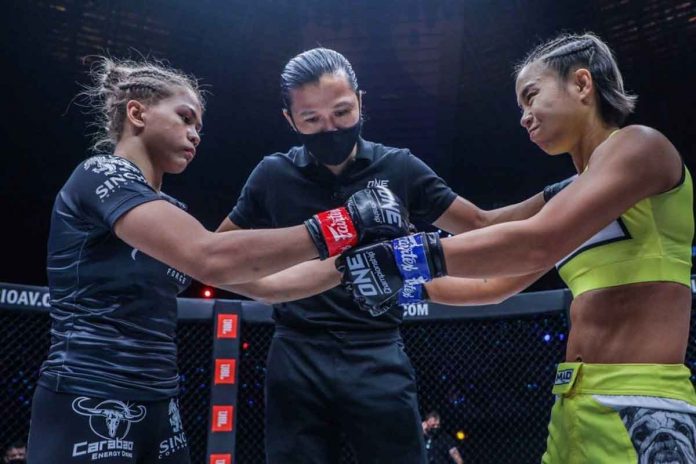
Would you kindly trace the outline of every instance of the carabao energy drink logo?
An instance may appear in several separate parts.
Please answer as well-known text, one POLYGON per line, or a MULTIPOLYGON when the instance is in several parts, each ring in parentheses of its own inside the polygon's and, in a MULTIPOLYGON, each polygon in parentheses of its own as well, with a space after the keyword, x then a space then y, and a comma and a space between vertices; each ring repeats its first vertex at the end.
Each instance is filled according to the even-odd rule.
POLYGON ((125 440, 130 429, 131 423, 142 421, 146 415, 146 406, 139 405, 134 407, 121 401, 115 400, 103 400, 93 407, 89 404, 98 401, 87 397, 77 397, 72 404, 72 410, 78 414, 89 417, 89 424, 92 431, 103 440, 92 442, 80 442, 74 444, 72 456, 75 457, 91 453, 93 460, 112 457, 132 457, 133 441, 125 440))

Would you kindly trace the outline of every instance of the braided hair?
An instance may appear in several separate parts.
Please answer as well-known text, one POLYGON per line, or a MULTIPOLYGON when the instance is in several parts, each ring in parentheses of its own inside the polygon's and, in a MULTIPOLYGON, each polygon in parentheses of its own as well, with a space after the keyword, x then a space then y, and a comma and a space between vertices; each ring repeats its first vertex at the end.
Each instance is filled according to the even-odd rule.
POLYGON ((637 96, 627 93, 624 88, 623 79, 611 49, 597 35, 590 33, 580 35, 574 34, 562 34, 553 39, 539 45, 530 52, 521 63, 514 68, 516 78, 523 68, 532 63, 542 63, 548 68, 553 70, 562 78, 567 78, 570 73, 578 68, 587 68, 592 76, 598 98, 600 114, 607 123, 614 125, 621 126, 629 115, 634 111, 637 100, 637 96))
POLYGON ((128 100, 136 100, 146 103, 155 103, 174 94, 178 88, 190 89, 196 96, 202 108, 204 104, 203 94, 195 77, 156 61, 141 60, 139 61, 115 59, 99 55, 90 69, 91 84, 85 86, 78 96, 83 98, 86 107, 97 117, 93 125, 97 129, 93 136, 92 149, 96 151, 113 149, 123 132, 128 100))

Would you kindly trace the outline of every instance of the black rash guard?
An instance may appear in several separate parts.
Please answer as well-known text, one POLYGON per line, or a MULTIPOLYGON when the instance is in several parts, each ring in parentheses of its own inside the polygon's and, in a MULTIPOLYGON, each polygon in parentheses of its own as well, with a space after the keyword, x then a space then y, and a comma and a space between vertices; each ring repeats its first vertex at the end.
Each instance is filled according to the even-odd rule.
POLYGON ((41 369, 39 384, 54 391, 106 398, 147 401, 177 396, 178 390, 178 372, 174 337, 177 317, 176 295, 190 284, 190 277, 160 262, 129 246, 114 234, 113 227, 118 219, 132 208, 149 201, 167 201, 183 209, 185 205, 151 187, 137 166, 124 158, 112 155, 100 155, 88 159, 77 167, 56 197, 52 214, 48 246, 47 269, 51 301, 51 345, 48 356, 41 369))

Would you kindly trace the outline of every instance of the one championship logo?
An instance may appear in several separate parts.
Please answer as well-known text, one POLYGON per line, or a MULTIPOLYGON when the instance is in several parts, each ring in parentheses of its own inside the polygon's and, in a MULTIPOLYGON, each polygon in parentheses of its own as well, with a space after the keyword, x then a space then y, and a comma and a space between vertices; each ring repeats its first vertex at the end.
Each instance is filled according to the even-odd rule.
POLYGON ((126 437, 129 431, 131 423, 138 422, 144 419, 146 415, 146 408, 141 405, 133 407, 121 401, 113 400, 105 400, 93 407, 89 407, 88 404, 93 399, 86 397, 77 397, 72 404, 72 409, 78 414, 90 417, 89 421, 90 427, 95 434, 104 439, 111 440, 118 439, 122 440, 126 437))
POLYGON ((376 277, 381 285, 381 293, 387 294, 391 294, 392 290, 387 281, 384 273, 381 268, 375 252, 369 250, 367 254, 367 258, 370 262, 372 275, 376 277))
POLYGON ((389 183, 389 179, 381 179, 375 178, 367 183, 366 188, 368 188, 383 187, 388 188, 389 183))
POLYGON ((366 296, 375 296, 379 294, 391 294, 392 290, 387 281, 378 263, 374 252, 369 251, 366 255, 360 254, 346 257, 346 263, 350 272, 352 285, 356 287, 361 295, 366 296), (371 267, 366 264, 365 259, 370 261, 371 267))
POLYGON ((397 200, 391 191, 385 187, 379 187, 374 189, 380 198, 379 208, 375 212, 375 219, 377 223, 382 223, 380 216, 383 215, 387 224, 394 225, 401 227, 402 225, 402 220, 397 200))

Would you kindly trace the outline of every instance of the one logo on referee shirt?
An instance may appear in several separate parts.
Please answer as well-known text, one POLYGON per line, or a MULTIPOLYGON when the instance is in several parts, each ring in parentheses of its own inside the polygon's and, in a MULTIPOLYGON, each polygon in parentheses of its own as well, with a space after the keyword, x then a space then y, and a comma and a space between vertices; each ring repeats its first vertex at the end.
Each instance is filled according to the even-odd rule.
POLYGON ((555 380, 554 385, 565 385, 570 383, 572 379, 573 373, 573 369, 566 369, 568 370, 564 370, 557 372, 555 380))
POLYGON ((389 180, 385 179, 380 179, 376 178, 367 182, 366 188, 383 187, 388 187, 389 183, 389 180))

